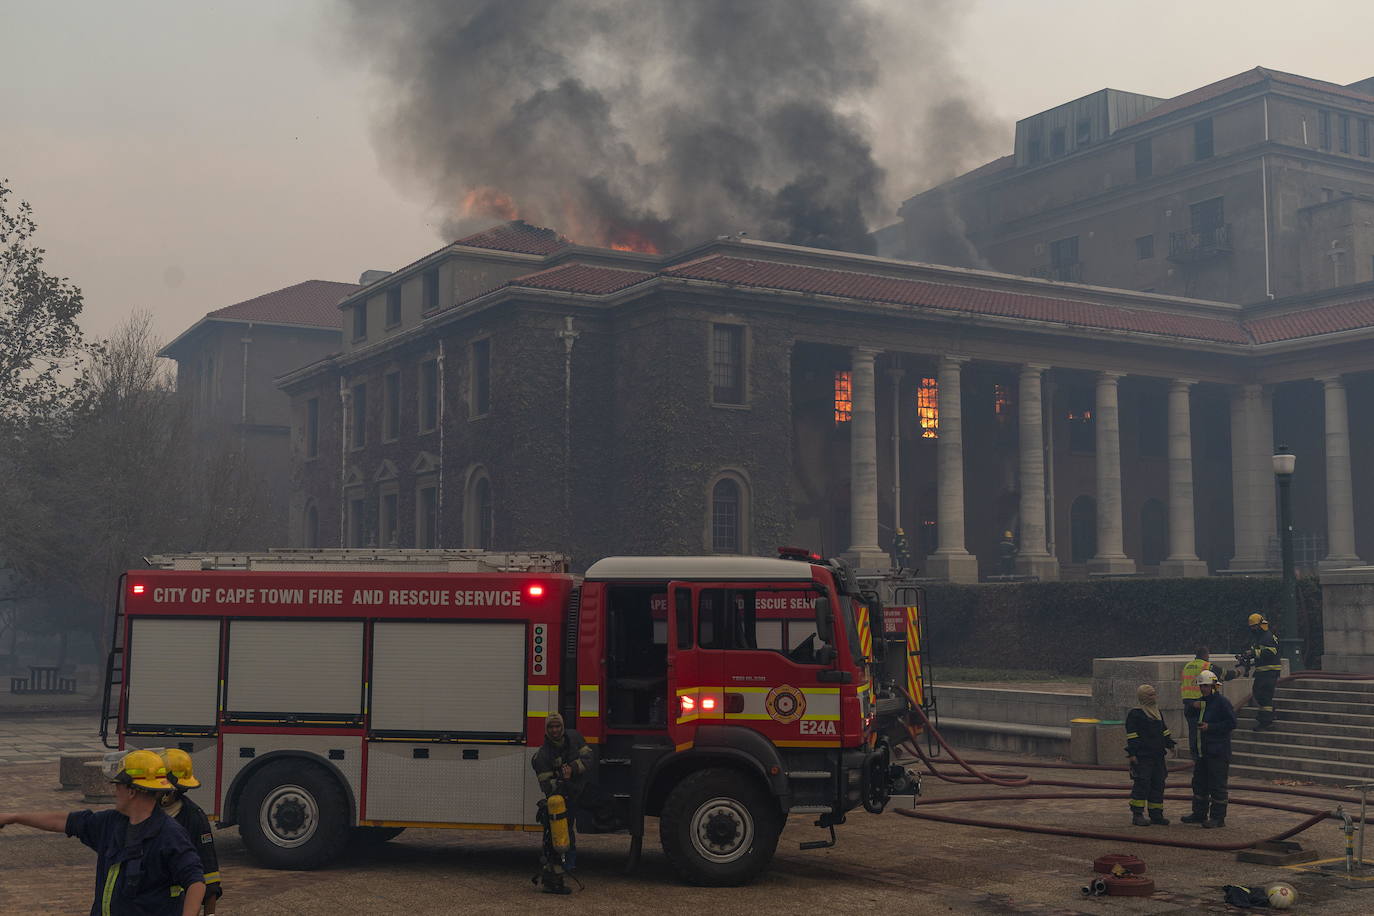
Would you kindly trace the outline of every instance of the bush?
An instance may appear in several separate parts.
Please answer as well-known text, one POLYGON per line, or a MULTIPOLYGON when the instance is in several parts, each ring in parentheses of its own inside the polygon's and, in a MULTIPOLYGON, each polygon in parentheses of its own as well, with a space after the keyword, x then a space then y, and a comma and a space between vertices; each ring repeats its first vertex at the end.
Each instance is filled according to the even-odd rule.
MULTIPOLYGON (((1191 579, 1119 579, 990 585, 933 585, 927 587, 926 649, 930 663, 938 672, 940 665, 1041 670, 1076 676, 1091 675, 1093 658, 1188 653, 1200 645, 1208 645, 1225 668, 1230 660, 1216 653, 1239 651, 1250 644, 1245 621, 1249 613, 1262 612, 1277 628, 1281 619, 1279 578, 1219 577, 1191 579)), ((1314 578, 1298 579, 1299 626, 1305 640, 1307 668, 1320 662, 1322 633, 1320 587, 1314 578)))

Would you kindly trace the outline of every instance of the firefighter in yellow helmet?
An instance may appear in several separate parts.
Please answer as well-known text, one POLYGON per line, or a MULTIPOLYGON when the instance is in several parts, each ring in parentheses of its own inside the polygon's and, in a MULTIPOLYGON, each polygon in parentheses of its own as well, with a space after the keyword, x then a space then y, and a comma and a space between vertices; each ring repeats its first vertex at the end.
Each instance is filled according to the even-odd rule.
POLYGON ((1246 654, 1252 666, 1254 681, 1252 688, 1253 699, 1258 709, 1258 720, 1254 730, 1261 731, 1273 729, 1275 713, 1274 700, 1276 684, 1281 672, 1281 662, 1278 642, 1267 619, 1260 613, 1251 613, 1246 621, 1251 634, 1251 646, 1246 654))
POLYGON ((114 785, 115 806, 112 810, 63 812, 27 812, 0 814, 0 828, 13 823, 76 837, 98 853, 95 897, 90 913, 112 916, 195 916, 200 912, 206 889, 200 860, 184 830, 162 811, 157 798, 172 791, 165 763, 154 750, 134 750, 106 756, 105 773, 114 785))
POLYGON ((172 792, 164 794, 161 800, 163 810, 185 830, 200 858, 206 885, 204 909, 206 916, 213 916, 217 908, 217 903, 223 892, 213 834, 208 818, 198 804, 186 796, 187 791, 202 785, 194 775, 192 757, 182 748, 168 748, 162 755, 167 767, 169 780, 175 787, 172 792))

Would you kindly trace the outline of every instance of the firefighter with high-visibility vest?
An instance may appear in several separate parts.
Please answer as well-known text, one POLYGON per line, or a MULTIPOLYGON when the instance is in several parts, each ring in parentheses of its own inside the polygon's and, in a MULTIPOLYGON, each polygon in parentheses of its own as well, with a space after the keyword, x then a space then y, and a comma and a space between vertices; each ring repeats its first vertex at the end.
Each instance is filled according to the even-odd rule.
POLYGON ((545 847, 541 875, 536 879, 545 893, 570 894, 563 881, 563 872, 573 872, 576 866, 576 842, 575 821, 577 806, 586 787, 593 753, 577 730, 568 729, 561 715, 554 713, 545 720, 545 741, 530 761, 546 798, 541 802, 539 817, 545 829, 545 847))
POLYGON ((135 750, 108 756, 103 770, 114 786, 115 807, 109 811, 27 812, 0 814, 0 828, 12 823, 75 837, 98 853, 95 896, 90 912, 94 916, 198 916, 206 891, 201 862, 184 830, 163 811, 158 802, 159 795, 173 791, 163 759, 151 750, 135 750))
POLYGON ((1188 730, 1188 746, 1191 752, 1197 745, 1196 736, 1198 719, 1202 709, 1201 693, 1197 685, 1197 675, 1204 670, 1211 670, 1224 681, 1230 681, 1238 675, 1235 670, 1225 671, 1211 662, 1209 647, 1201 646, 1195 650, 1195 657, 1183 666, 1180 681, 1180 691, 1183 707, 1183 711, 1188 730))
POLYGON ((1246 621, 1251 634, 1251 646, 1247 654, 1252 666, 1254 681, 1252 688, 1253 699, 1258 709, 1258 719, 1255 731, 1269 730, 1273 728, 1275 714, 1274 697, 1277 681, 1282 669, 1278 642, 1275 634, 1271 632, 1269 622, 1261 613, 1251 613, 1246 621))
POLYGON ((203 809, 186 795, 188 791, 201 785, 194 774, 191 756, 181 748, 168 748, 162 755, 167 767, 169 780, 175 789, 163 795, 161 802, 164 811, 186 831, 201 860, 206 886, 204 909, 206 916, 214 916, 218 900, 223 894, 216 849, 210 823, 203 809))

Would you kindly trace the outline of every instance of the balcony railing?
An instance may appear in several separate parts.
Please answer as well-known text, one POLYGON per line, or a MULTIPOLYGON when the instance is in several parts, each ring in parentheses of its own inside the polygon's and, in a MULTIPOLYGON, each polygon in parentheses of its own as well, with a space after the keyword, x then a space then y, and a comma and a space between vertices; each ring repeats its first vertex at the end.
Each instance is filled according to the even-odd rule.
POLYGON ((1043 279, 1064 282, 1082 282, 1082 261, 1065 264, 1053 264, 1036 267, 1031 269, 1031 276, 1043 279))
POLYGON ((1209 228, 1170 233, 1169 261, 1188 262, 1201 260, 1228 254, 1232 251, 1231 223, 1209 228))

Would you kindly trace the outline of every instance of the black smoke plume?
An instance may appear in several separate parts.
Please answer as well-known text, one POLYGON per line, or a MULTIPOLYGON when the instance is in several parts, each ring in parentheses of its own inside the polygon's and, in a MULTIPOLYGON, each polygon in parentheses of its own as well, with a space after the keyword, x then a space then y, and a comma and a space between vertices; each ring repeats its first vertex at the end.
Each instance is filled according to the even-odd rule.
MULTIPOLYGON (((885 172, 875 159, 875 138, 893 118, 908 131, 947 97, 954 82, 939 70, 942 24, 953 8, 939 2, 864 0, 344 0, 349 51, 374 67, 384 78, 387 100, 374 125, 377 144, 391 170, 435 195, 448 239, 515 216, 556 228, 577 243, 667 251, 719 234, 740 231, 771 241, 871 252, 869 220, 890 221, 892 201, 885 199, 885 172), (884 57, 893 59, 892 74, 925 73, 904 93, 880 92, 884 57)), ((901 175, 900 192, 922 183, 918 175, 901 175)), ((901 166, 924 153, 903 153, 901 166)))

